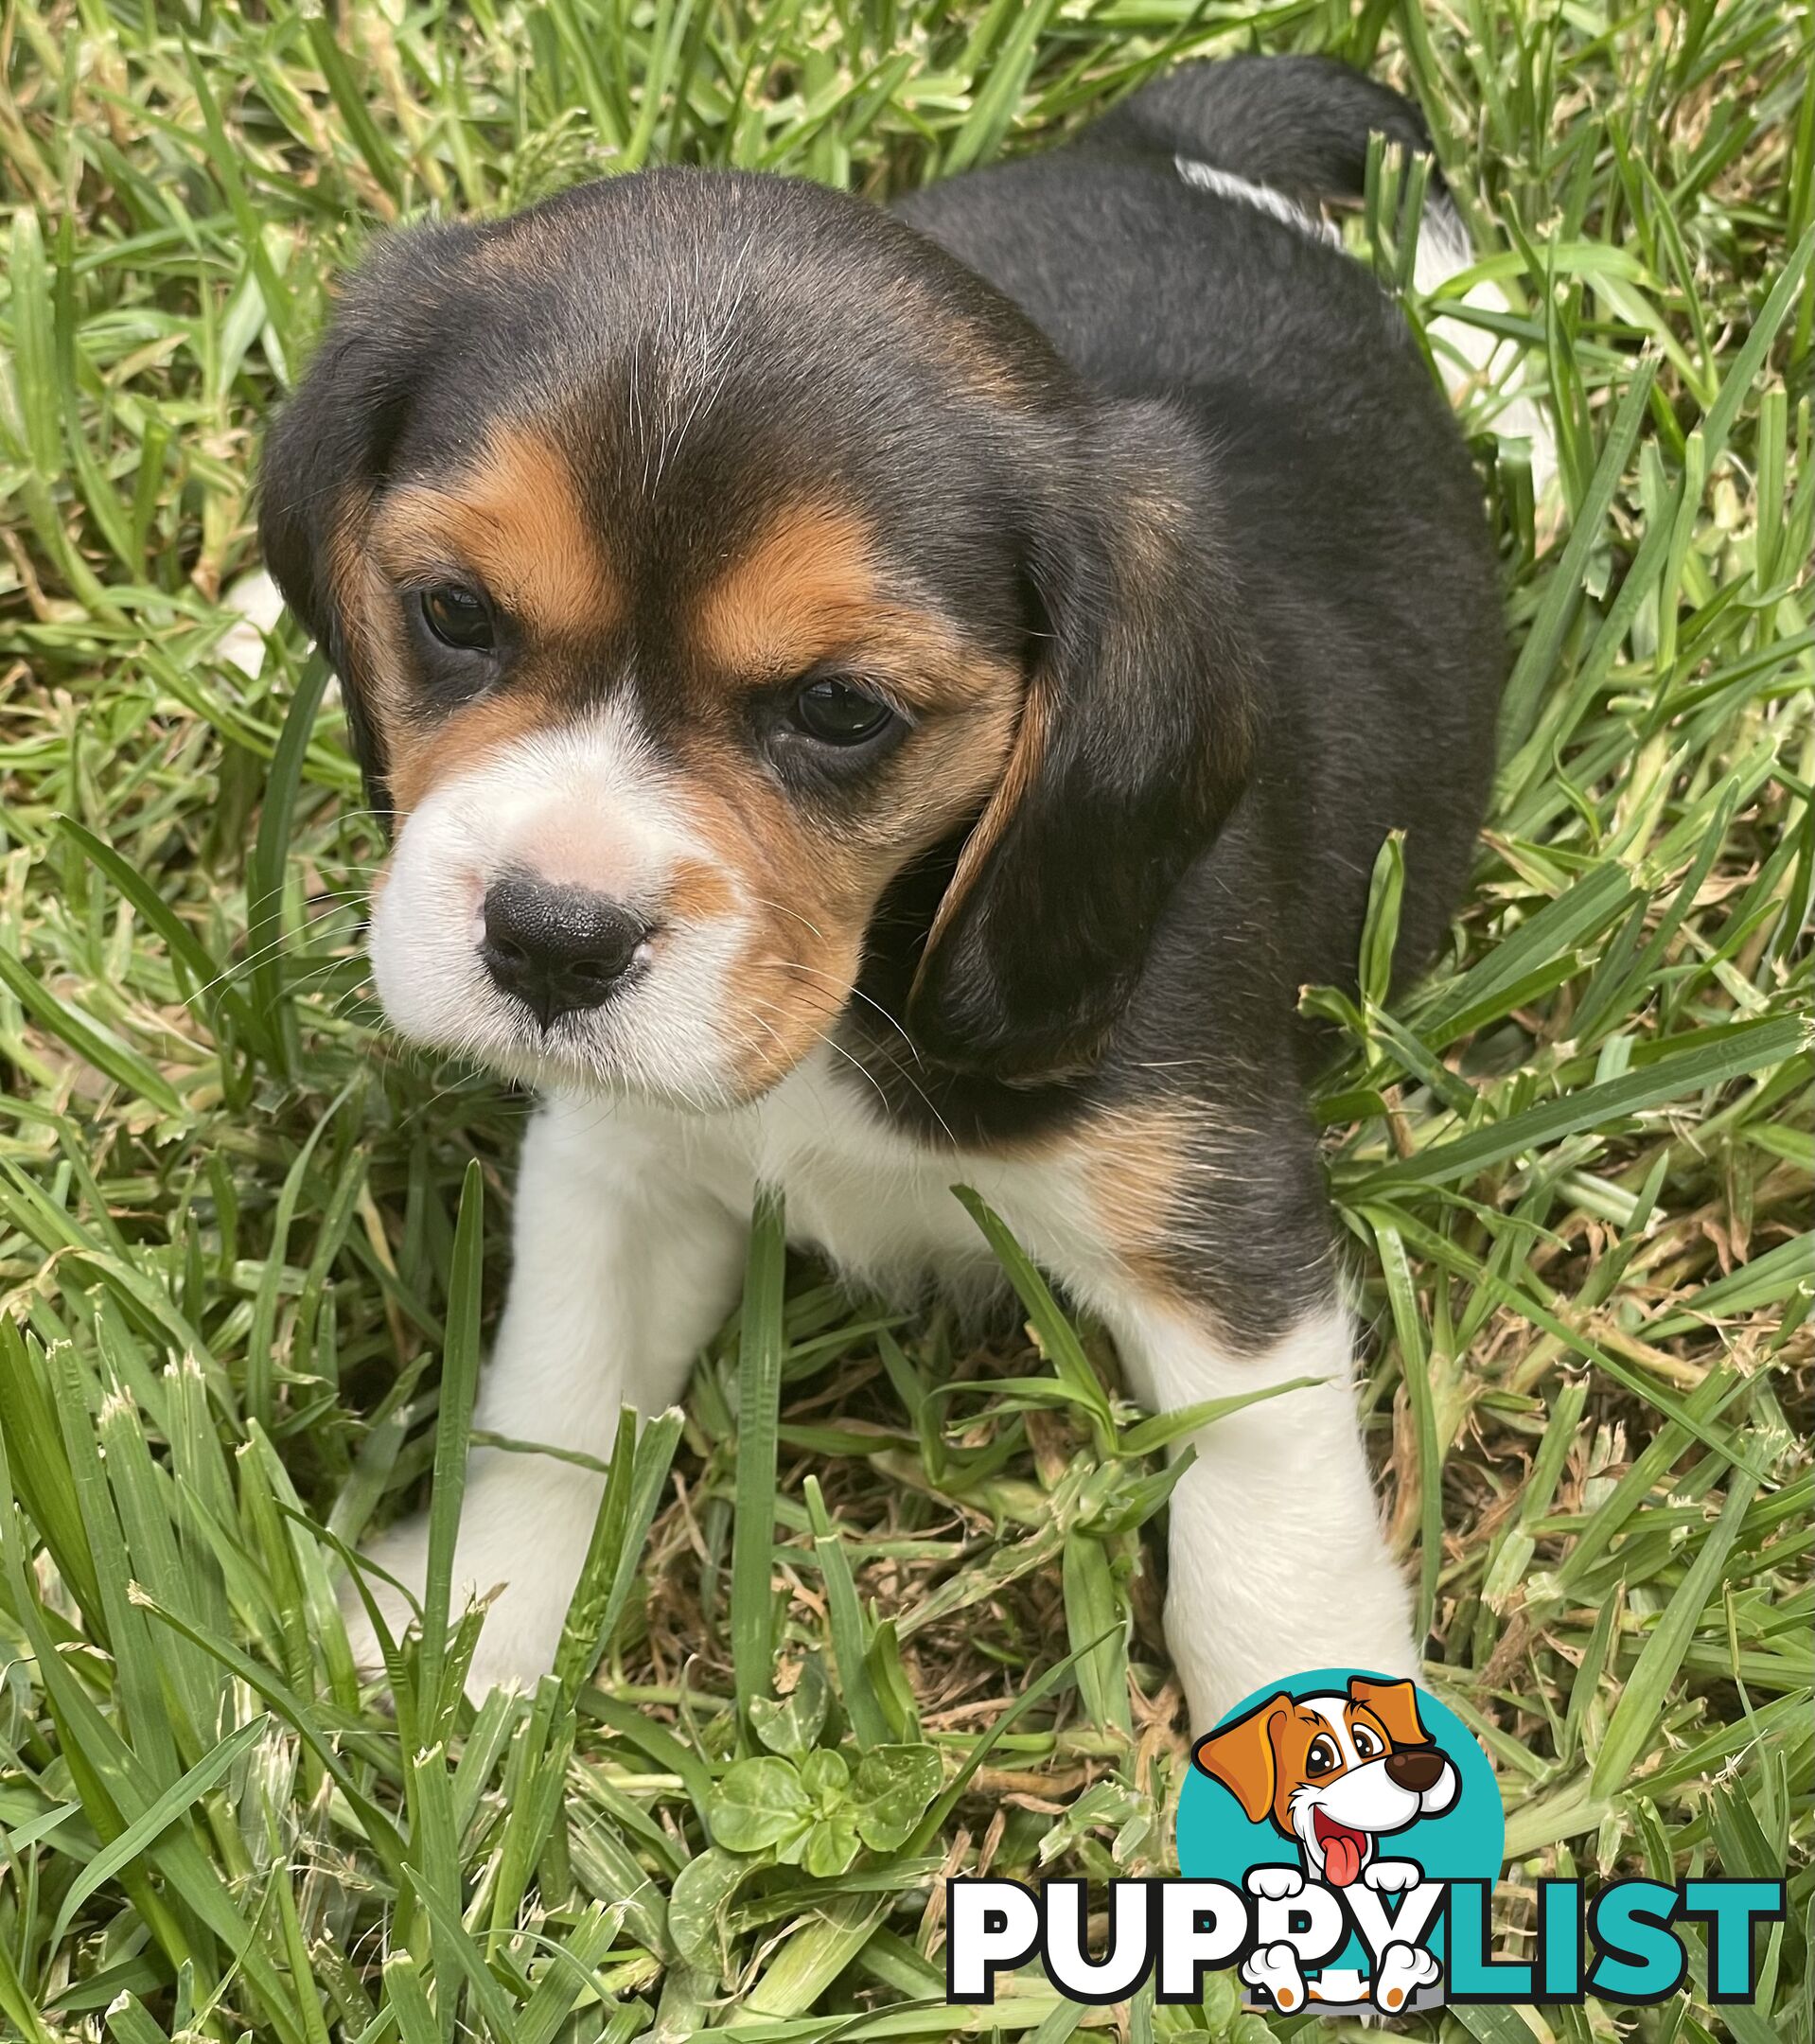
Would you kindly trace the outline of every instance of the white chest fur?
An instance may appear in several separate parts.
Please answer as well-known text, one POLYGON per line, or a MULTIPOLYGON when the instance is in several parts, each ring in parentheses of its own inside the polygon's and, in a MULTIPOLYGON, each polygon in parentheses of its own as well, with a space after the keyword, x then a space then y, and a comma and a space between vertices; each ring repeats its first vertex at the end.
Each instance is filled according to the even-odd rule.
POLYGON ((821 1052, 738 1121, 732 1137, 744 1170, 784 1195, 790 1236, 819 1248, 840 1271, 891 1295, 913 1290, 929 1277, 962 1294, 999 1280, 999 1268, 952 1187, 967 1184, 994 1207, 1031 1251, 1067 1282, 1078 1282, 1102 1257, 1077 1170, 1063 1156, 1026 1161, 930 1148, 886 1126, 865 1102, 861 1079, 842 1077, 821 1052))

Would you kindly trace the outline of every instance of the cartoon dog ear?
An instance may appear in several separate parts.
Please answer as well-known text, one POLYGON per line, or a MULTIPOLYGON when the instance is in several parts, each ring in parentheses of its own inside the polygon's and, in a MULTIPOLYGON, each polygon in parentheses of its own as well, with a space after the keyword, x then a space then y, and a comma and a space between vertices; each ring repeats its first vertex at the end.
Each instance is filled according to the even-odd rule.
POLYGON ((1278 1761, 1272 1736, 1274 1724, 1291 1711, 1292 1700, 1283 1691, 1229 1725, 1200 1739, 1191 1753, 1194 1765, 1233 1792, 1250 1823, 1259 1823, 1270 1816, 1278 1787, 1278 1761))
POLYGON ((1419 1716, 1415 1684, 1408 1681, 1378 1683, 1358 1677, 1350 1679, 1348 1689, 1349 1700, 1371 1709, 1386 1729, 1396 1748, 1432 1744, 1431 1735, 1425 1731, 1419 1716))
POLYGON ((380 245, 353 280, 302 381, 267 434, 258 482, 259 529, 265 562, 283 595, 341 679, 349 732, 374 809, 388 815, 383 744, 375 713, 379 648, 360 601, 363 522, 409 417, 412 400, 446 326, 441 317, 450 249, 467 231, 457 228, 426 228, 392 238, 380 245))
POLYGON ((1216 542, 1201 457, 1189 470, 1179 457, 1191 429, 1163 405, 1125 403, 1094 414, 1077 463, 1049 501, 1029 508, 1031 659, 1017 735, 998 786, 970 833, 934 920, 908 1002, 909 1030, 926 1053, 948 1066, 1027 1084, 1087 1070, 1140 974, 1154 929, 1178 880, 1222 828, 1246 784, 1256 693, 1252 657, 1240 635, 1232 566, 1216 542))

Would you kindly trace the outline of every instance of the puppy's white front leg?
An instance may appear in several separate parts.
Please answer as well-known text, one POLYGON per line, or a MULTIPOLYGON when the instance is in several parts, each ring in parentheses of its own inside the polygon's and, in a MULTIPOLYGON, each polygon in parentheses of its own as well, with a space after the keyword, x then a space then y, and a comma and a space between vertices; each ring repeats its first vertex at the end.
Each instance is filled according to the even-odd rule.
MULTIPOLYGON (((664 1409, 680 1396, 692 1360, 733 1302, 748 1225, 690 1170, 679 1119, 651 1109, 555 1101, 539 1110, 525 1137, 516 1201, 512 1280, 493 1355, 482 1377, 474 1425, 503 1436, 607 1456, 625 1403, 644 1416, 664 1409)), ((591 1533, 603 1484, 598 1474, 547 1455, 482 1447, 471 1454, 453 1569, 454 1616, 474 1597, 502 1586, 487 1612, 467 1686, 475 1697, 501 1683, 531 1684, 551 1666, 591 1533)), ((370 1545, 371 1558, 420 1595, 426 1568, 427 1519, 419 1516, 390 1529, 370 1545)), ((348 1620, 357 1661, 369 1671, 380 1665, 375 1640, 361 1612, 348 1620)), ((400 1630, 409 1612, 396 1594, 374 1582, 388 1626, 400 1630)))
POLYGON ((1172 1497, 1167 1632, 1199 1733, 1252 1690, 1312 1667, 1350 1666, 1390 1676, 1416 1677, 1420 1664, 1411 1633, 1409 1592, 1386 1546, 1355 1411, 1351 1379, 1353 1334, 1348 1313, 1334 1303, 1257 1354, 1242 1355, 1203 1317, 1142 1298, 1107 1312, 1135 1391, 1159 1411, 1173 1410, 1303 1377, 1329 1380, 1229 1415, 1189 1437, 1197 1456, 1172 1497))

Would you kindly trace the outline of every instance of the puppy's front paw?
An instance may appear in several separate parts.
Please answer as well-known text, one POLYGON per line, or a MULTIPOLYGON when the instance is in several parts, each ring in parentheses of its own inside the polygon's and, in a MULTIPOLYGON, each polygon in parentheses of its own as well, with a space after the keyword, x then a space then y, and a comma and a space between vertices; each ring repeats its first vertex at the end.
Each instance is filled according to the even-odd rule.
MULTIPOLYGON (((493 1560, 462 1547, 456 1551, 450 1626, 456 1624, 473 1602, 487 1603, 465 1685, 475 1703, 496 1687, 530 1690, 554 1665, 572 1586, 512 1584, 503 1572, 502 1558, 493 1560)), ((419 1603, 426 1568, 426 1522, 412 1521, 373 1544, 366 1557, 403 1581, 419 1603)), ((343 1587, 342 1603, 355 1665, 364 1681, 383 1677, 383 1656, 370 1618, 350 1582, 343 1587)), ((368 1576, 367 1582, 394 1640, 400 1640, 415 1614, 393 1586, 368 1576)))
MULTIPOLYGON (((499 1686, 530 1689, 552 1669, 596 1514, 600 1483, 593 1474, 558 1464, 552 1472, 535 1458, 513 1455, 477 1460, 469 1482, 453 1560, 451 1623, 477 1600, 488 1603, 465 1688, 475 1701, 499 1686)), ((365 1549, 367 1558, 400 1581, 419 1603, 427 1570, 428 1519, 419 1515, 387 1530, 365 1549)), ((384 1673, 377 1637, 355 1589, 349 1582, 341 1595, 356 1666, 369 1679, 384 1673)), ((394 1638, 400 1637, 414 1616, 410 1604, 396 1587, 368 1576, 367 1584, 394 1638)))
MULTIPOLYGON (((394 1641, 399 1640, 415 1616, 410 1599, 420 1605, 426 1574, 428 1520, 425 1515, 400 1522, 370 1543, 361 1556, 402 1584, 409 1595, 376 1573, 366 1573, 362 1580, 394 1641)), ((342 1582, 339 1599, 355 1666, 362 1680, 374 1680, 384 1675, 384 1663, 378 1633, 351 1577, 342 1582)))
POLYGON ((1251 1894, 1272 1900, 1287 1899, 1301 1893, 1306 1885, 1302 1870, 1289 1865, 1253 1867, 1245 1876, 1245 1885, 1251 1894))
POLYGON ((1414 1861, 1386 1859, 1374 1861, 1365 1870, 1362 1877, 1365 1885, 1379 1893, 1398 1893, 1407 1891, 1418 1884, 1422 1877, 1422 1869, 1414 1861))

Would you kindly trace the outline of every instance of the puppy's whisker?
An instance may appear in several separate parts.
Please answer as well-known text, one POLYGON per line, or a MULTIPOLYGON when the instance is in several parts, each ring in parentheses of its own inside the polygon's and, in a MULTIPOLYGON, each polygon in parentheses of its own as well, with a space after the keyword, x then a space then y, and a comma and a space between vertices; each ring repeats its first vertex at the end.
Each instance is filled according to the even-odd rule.
MULTIPOLYGON (((873 1051, 918 1098, 954 1150, 960 1148, 956 1135, 925 1087, 884 1045, 876 1045, 873 1051)), ((868 1067, 828 1034, 820 1040, 861 1072, 888 1104, 886 1093, 868 1067)), ((917 1048, 900 1024, 870 997, 854 988, 844 990, 870 1003, 900 1034, 917 1062, 924 1065, 917 1048)), ((801 961, 774 957, 761 962, 811 973, 817 971, 801 961)), ((819 1010, 808 1010, 830 1019, 842 1013, 842 1001, 819 1010)), ((835 976, 820 974, 824 977, 837 984, 835 976)))
MULTIPOLYGON (((200 986, 184 1002, 185 1007, 191 1007, 205 995, 230 987, 265 964, 284 956, 308 957, 314 955, 299 940, 324 927, 332 918, 323 917, 310 924, 306 931, 288 932, 232 963, 213 978, 200 986)), ((344 956, 357 956, 356 949, 349 949, 344 956)))
POLYGON ((872 996, 854 984, 845 987, 837 976, 799 960, 773 958, 764 961, 825 979, 836 986, 840 986, 845 997, 858 1001, 868 1007, 900 1036, 916 1062, 924 1065, 924 1059, 903 1024, 872 996))
POLYGON ((791 907, 763 896, 751 895, 749 899, 757 906, 771 909, 778 913, 790 916, 800 923, 816 938, 823 942, 823 932, 805 915, 791 907))
MULTIPOLYGON (((819 1040, 837 1055, 841 1058, 861 1075, 876 1095, 886 1113, 889 1107, 887 1094, 875 1077, 852 1054, 828 1035, 819 1040)), ((770 1013, 783 1013, 767 1003, 761 1003, 760 996, 753 996, 760 1006, 767 1008, 770 1013)), ((778 1044, 785 1045, 780 1035, 771 1029, 771 1034, 775 1034, 778 1044)), ((929 1108, 933 1105, 929 1101, 927 1104, 929 1108)))

